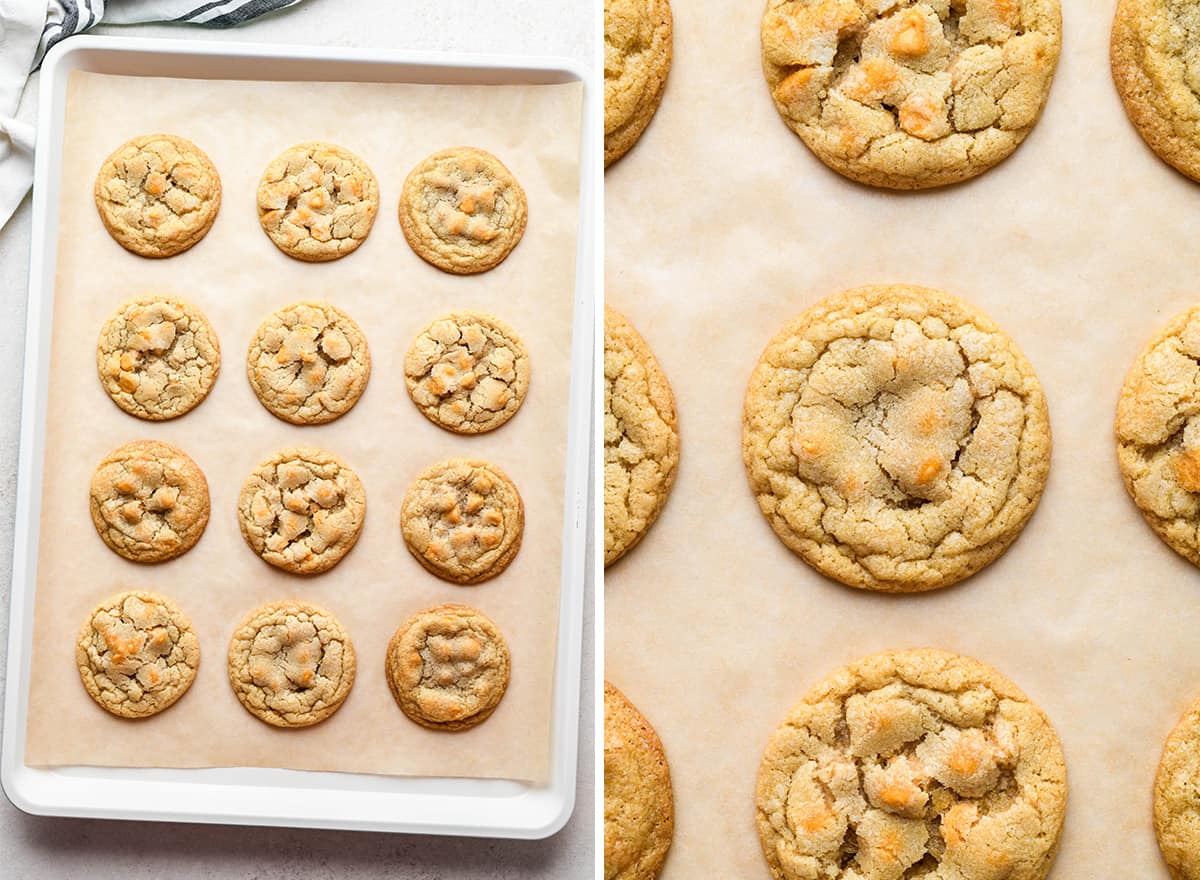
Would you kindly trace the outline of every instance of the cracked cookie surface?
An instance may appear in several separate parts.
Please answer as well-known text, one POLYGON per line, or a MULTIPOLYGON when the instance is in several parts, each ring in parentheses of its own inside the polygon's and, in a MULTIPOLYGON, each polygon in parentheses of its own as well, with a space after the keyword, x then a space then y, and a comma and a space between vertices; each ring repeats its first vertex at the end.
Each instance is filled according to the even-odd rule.
POLYGON ((100 217, 112 238, 128 251, 145 257, 158 258, 169 257, 187 250, 203 238, 213 224, 221 202, 221 186, 218 173, 208 156, 189 140, 169 134, 151 134, 134 138, 119 147, 103 162, 94 185, 94 198, 100 217))
POLYGON ((1196 781, 1200 776, 1200 700, 1190 706, 1166 740, 1155 779, 1153 812, 1155 832, 1160 850, 1174 880, 1200 880, 1200 808, 1196 796, 1196 781))
POLYGON ((674 806, 669 767, 659 736, 638 710, 619 690, 606 681, 604 687, 604 880, 653 880, 658 876, 673 838, 674 824, 674 806))
POLYGON ((251 385, 263 406, 276 416, 293 424, 310 425, 330 422, 349 411, 364 391, 370 376, 371 361, 366 339, 358 324, 343 311, 327 303, 302 302, 290 305, 270 315, 258 329, 247 353, 247 374, 251 385))
POLYGON ((325 572, 339 562, 358 540, 366 514, 366 496, 364 486, 356 473, 331 453, 315 448, 288 448, 281 451, 258 466, 247 479, 240 493, 238 504, 239 522, 244 539, 254 552, 271 565, 292 573, 310 575, 325 572))
POLYGON ((464 730, 482 723, 492 714, 506 691, 510 673, 510 655, 506 641, 494 623, 479 610, 464 605, 444 604, 427 609, 412 616, 394 634, 388 646, 385 673, 392 694, 405 715, 422 726, 437 730, 464 730))
POLYGON ((268 724, 285 728, 306 727, 325 720, 340 708, 354 683, 356 667, 355 652, 346 631, 330 613, 314 605, 296 601, 282 601, 261 606, 248 614, 232 635, 228 653, 228 672, 231 685, 240 702, 249 712, 268 724))
POLYGON ((489 270, 503 261, 522 238, 527 222, 527 202, 523 188, 498 158, 483 150, 467 147, 457 147, 434 153, 418 164, 405 180, 399 206, 399 221, 407 242, 421 258, 443 271, 456 274, 472 274, 489 270))
POLYGON ((156 563, 172 559, 191 549, 201 537, 208 522, 210 511, 208 486, 203 473, 193 460, 179 448, 159 441, 141 440, 118 447, 102 460, 93 475, 90 486, 90 511, 95 528, 108 547, 122 557, 139 563, 156 563))
POLYGON ((520 549, 524 526, 523 502, 515 485, 498 466, 481 460, 456 458, 434 464, 418 475, 405 497, 401 513, 401 530, 409 551, 430 572, 446 580, 465 585, 476 584, 496 576, 506 569, 520 549))
POLYGON ((1061 745, 1047 717, 1012 682, 979 661, 944 651, 921 649, 874 654, 842 668, 809 691, 771 738, 760 766, 756 794, 758 831, 764 854, 775 880, 1043 880, 1053 861, 1066 807, 1066 771, 1061 745))
POLYGON ((435 320, 416 337, 405 358, 404 366, 407 389, 412 400, 430 421, 456 433, 475 434, 493 430, 511 419, 523 402, 529 385, 530 367, 528 351, 516 332, 505 322, 482 312, 456 311, 435 320))
POLYGON ((156 714, 173 705, 190 687, 196 675, 200 658, 199 642, 187 617, 167 598, 150 592, 128 591, 103 602, 89 614, 81 629, 76 648, 76 662, 83 685, 91 697, 106 711, 124 718, 141 718, 156 714))
POLYGON ((974 178, 1007 157, 1033 129, 1048 95, 1061 47, 1061 9, 1056 0, 768 0, 761 28, 763 69, 778 111, 788 125, 826 165, 852 180, 880 187, 917 190, 974 178))
POLYGON ((672 58, 672 16, 669 0, 605 0, 604 7, 604 124, 605 128, 604 159, 606 167, 620 158, 638 141, 660 104, 672 58))
POLYGON ((1049 471, 1051 437, 1045 398, 1033 368, 1010 339, 976 308, 936 290, 895 285, 853 289, 822 301, 786 325, 767 346, 749 381, 744 407, 743 456, 749 480, 763 513, 782 542, 820 572, 851 586, 891 592, 927 591, 954 583, 988 565, 1014 541, 1037 505, 1049 471))

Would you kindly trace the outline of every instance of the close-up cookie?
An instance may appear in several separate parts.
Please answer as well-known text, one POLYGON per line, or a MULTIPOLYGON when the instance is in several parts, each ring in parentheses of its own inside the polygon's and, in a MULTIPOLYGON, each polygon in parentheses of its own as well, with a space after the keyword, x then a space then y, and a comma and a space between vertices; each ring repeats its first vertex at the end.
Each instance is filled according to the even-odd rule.
POLYGON ((654 880, 659 874, 672 841, 674 830, 674 803, 668 762, 658 735, 652 726, 618 689, 606 681, 604 690, 604 880, 654 880))
POLYGON ((768 345, 751 375, 744 404, 743 459, 759 508, 785 545, 822 573, 851 586, 889 592, 914 592, 949 586, 991 563, 1015 540, 1033 512, 1045 486, 1050 462, 1051 437, 1046 400, 1032 367, 1012 340, 978 309, 939 291, 902 285, 857 288, 829 297, 786 324, 768 345))
POLYGON ((340 708, 354 683, 356 666, 355 653, 348 635, 336 618, 322 608, 301 601, 282 601, 265 605, 250 612, 233 633, 228 650, 228 675, 233 690, 246 710, 268 724, 284 728, 306 727, 325 720, 340 708))
POLYGON ((460 731, 476 726, 491 716, 505 693, 510 678, 510 656, 507 643, 493 621, 477 609, 458 604, 442 604, 417 613, 402 624, 392 637, 387 650, 385 672, 390 691, 405 715, 418 724, 434 730, 460 731))
POLYGON ((157 714, 174 704, 189 688, 195 678, 200 659, 200 645, 189 620, 176 605, 162 596, 150 592, 128 591, 113 597, 97 606, 84 621, 76 646, 76 662, 84 687, 97 704, 110 713, 125 718, 141 718, 157 714))
POLYGON ((220 350, 215 332, 202 312, 192 304, 174 297, 154 295, 137 298, 123 305, 112 315, 102 328, 97 346, 97 369, 104 389, 115 403, 127 413, 146 420, 166 420, 185 414, 204 400, 216 379, 220 365, 220 350))
POLYGON ((133 138, 116 149, 102 164, 94 185, 94 198, 100 217, 109 233, 126 250, 144 257, 157 258, 170 257, 189 249, 205 236, 215 220, 221 201, 221 182, 216 169, 207 155, 191 141, 169 134, 152 134, 133 138))
POLYGON ((288 256, 308 262, 321 262, 335 260, 350 254, 360 246, 370 231, 379 207, 379 189, 375 176, 361 158, 343 147, 323 142, 307 142, 291 147, 272 160, 264 172, 257 189, 257 205, 260 224, 273 243, 288 256))
POLYGON ((90 511, 95 528, 107 546, 121 557, 140 563, 156 563, 172 559, 191 549, 201 537, 208 522, 210 510, 208 486, 204 474, 192 459, 179 448, 160 441, 142 440, 129 443, 115 449, 102 460, 93 475, 90 486, 90 511))
POLYGON ((421 258, 443 271, 455 274, 473 274, 491 269, 503 261, 523 237, 527 220, 527 205, 524 190, 508 169, 492 154, 476 148, 457 147, 432 154, 420 162, 406 177, 399 205, 399 220, 407 242, 421 258))
POLYGON ((325 572, 339 562, 358 540, 366 514, 366 496, 364 486, 356 473, 331 453, 315 448, 287 448, 257 466, 247 479, 239 495, 238 516, 243 537, 254 552, 271 565, 291 573, 310 575, 325 572))
POLYGON ((401 531, 409 551, 428 571, 445 580, 464 585, 476 584, 496 576, 506 569, 520 549, 524 527, 524 511, 522 499, 515 485, 499 467, 486 461, 463 458, 453 458, 433 464, 419 474, 405 496, 401 511, 401 531))
POLYGON ((297 425, 324 424, 342 416, 354 406, 363 392, 370 376, 371 361, 366 339, 360 327, 348 314, 331 304, 318 302, 298 302, 274 312, 260 325, 250 345, 247 356, 247 376, 256 395, 266 409, 281 419, 297 425))
POLYGON ((838 670, 808 692, 771 737, 760 766, 756 791, 757 823, 763 852, 774 880, 851 877, 866 880, 933 877, 967 880, 1042 880, 1051 869, 1066 808, 1066 769, 1060 742, 1046 715, 1003 675, 976 660, 944 651, 920 649, 873 654, 838 670))
POLYGON ((1200 880, 1200 802, 1197 798, 1197 780, 1200 776, 1200 700, 1190 706, 1168 736, 1163 749, 1154 784, 1153 818, 1158 845, 1173 880, 1200 880))
POLYGON ((1061 48, 1060 0, 944 0, 881 2, 875 0, 768 0, 761 27, 763 69, 775 104, 784 121, 827 166, 849 178, 869 185, 898 189, 919 189, 959 182, 981 174, 1010 155, 1034 127, 1047 98, 1061 48))
POLYGON ((604 555, 606 567, 636 545, 660 514, 672 487, 679 458, 679 436, 674 397, 666 377, 646 342, 622 314, 606 305, 604 327, 604 555))
POLYGON ((604 33, 605 43, 604 72, 604 159, 606 167, 624 155, 638 140, 654 115, 661 101, 672 59, 672 16, 669 0, 604 0, 604 33))

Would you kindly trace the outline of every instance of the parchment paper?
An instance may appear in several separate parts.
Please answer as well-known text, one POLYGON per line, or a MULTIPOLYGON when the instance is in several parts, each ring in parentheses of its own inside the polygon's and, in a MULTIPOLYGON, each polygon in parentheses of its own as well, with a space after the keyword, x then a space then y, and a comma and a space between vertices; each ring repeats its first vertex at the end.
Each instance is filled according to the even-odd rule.
POLYGON ((674 62, 661 108, 642 139, 606 176, 607 298, 644 333, 674 387, 681 421, 681 461, 672 498, 644 542, 606 572, 606 675, 647 715, 662 737, 674 779, 678 827, 662 879, 769 877, 754 825, 754 785, 763 748, 791 705, 834 668, 871 651, 929 645, 967 653, 999 668, 1044 708, 1063 738, 1071 793, 1053 880, 1112 877, 1167 878, 1152 835, 1151 784, 1164 739, 1200 688, 1200 572, 1168 549, 1143 522, 1120 482, 1113 437, 1116 399, 1129 363, 1170 316, 1200 300, 1196 267, 1200 190, 1146 150, 1124 115, 1108 71, 1108 34, 1115 3, 1063 0, 1065 44, 1048 106, 1037 128, 1011 159, 971 183, 932 193, 894 194, 856 186, 827 170, 779 119, 760 71, 759 28, 762 2, 674 2, 674 62), (1048 488, 1024 535, 992 567, 953 588, 921 596, 887 597, 856 591, 821 577, 781 544, 757 509, 740 460, 741 416, 745 385, 759 354, 780 325, 822 297, 853 285, 902 281, 944 289, 979 305, 1016 339, 1036 368, 1048 396, 1055 446, 1048 488))
POLYGON ((580 86, 446 86, 161 80, 74 73, 70 88, 62 175, 61 216, 34 644, 26 753, 30 765, 85 764, 116 766, 260 766, 398 774, 499 777, 539 781, 547 776, 560 581, 581 103, 580 86), (358 678, 344 706, 325 723, 299 731, 274 730, 242 709, 226 680, 227 639, 244 614, 261 603, 290 597, 314 602, 336 614, 350 634, 358 656, 358 678), (298 443, 329 448, 358 472, 366 487, 369 512, 358 544, 337 567, 312 579, 292 576, 263 563, 243 542, 236 518, 236 498, 250 469, 276 450, 298 443), (395 212, 403 180, 415 163, 434 150, 466 143, 499 155, 527 191, 530 217, 524 239, 501 266, 478 276, 455 277, 428 266, 406 246, 395 212), (420 728, 398 711, 382 673, 389 636, 410 613, 444 601, 474 605, 496 620, 512 652, 511 687, 491 719, 473 730, 449 735, 420 728), (190 617, 200 638, 202 655, 198 678, 180 703, 154 718, 133 723, 109 716, 86 696, 74 666, 74 641, 85 615, 103 598, 125 588, 153 589, 173 598, 190 617), (209 398, 187 416, 165 423, 145 423, 121 412, 106 396, 95 373, 95 342, 103 322, 127 298, 157 290, 189 298, 207 314, 221 341, 223 367, 209 398), (523 548, 503 575, 476 587, 455 587, 428 574, 406 551, 399 529, 400 502, 416 474, 435 460, 456 454, 495 461, 511 476, 526 502, 523 548), (209 154, 223 179, 223 206, 208 237, 183 255, 155 262, 128 254, 107 236, 92 202, 93 179, 107 153, 134 134, 168 131, 191 139, 209 154), (438 315, 457 307, 493 311, 518 329, 531 354, 531 386, 522 410, 503 428, 474 438, 454 435, 425 420, 404 391, 403 358, 415 334, 438 315), (354 410, 324 427, 296 427, 276 419, 258 403, 245 377, 245 354, 253 333, 267 313, 299 299, 326 299, 345 309, 364 329, 372 357, 372 376, 354 410), (207 474, 213 511, 206 533, 191 552, 157 567, 126 562, 107 549, 91 527, 86 496, 90 475, 109 449, 138 438, 158 438, 182 447, 207 474), (380 181, 381 206, 370 236, 356 252, 338 261, 308 265, 279 253, 258 225, 254 192, 265 164, 293 143, 316 139, 342 144, 362 156, 380 181))

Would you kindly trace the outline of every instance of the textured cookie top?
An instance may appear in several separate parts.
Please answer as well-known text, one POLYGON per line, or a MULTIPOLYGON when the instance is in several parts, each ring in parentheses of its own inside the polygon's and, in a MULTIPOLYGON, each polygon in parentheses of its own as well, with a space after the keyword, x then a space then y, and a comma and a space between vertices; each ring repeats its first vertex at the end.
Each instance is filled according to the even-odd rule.
POLYGON ((654 114, 661 99, 672 57, 672 16, 668 0, 604 0, 604 36, 605 40, 604 83, 605 167, 626 153, 638 139, 654 114))
POLYGON ((528 389, 530 369, 528 352, 516 332, 503 321, 482 312, 456 311, 435 320, 416 337, 405 358, 404 369, 409 395, 424 415, 434 423, 457 433, 474 434, 493 430, 508 421, 519 410, 528 389))
POLYGON ((203 534, 209 518, 210 506, 207 482, 201 470, 189 456, 177 447, 158 441, 143 440, 129 443, 117 448, 102 460, 93 475, 90 486, 90 510, 97 532, 109 548, 123 557, 136 562, 151 563, 169 560, 191 549, 203 534))
POLYGON ((479 610, 463 605, 445 604, 417 613, 399 628, 389 643, 385 670, 390 689, 403 712, 415 722, 431 729, 462 730, 479 724, 491 715, 505 693, 510 675, 510 657, 507 643, 493 622, 479 610))
POLYGON ((252 611, 242 622, 232 636, 228 654, 228 673, 233 690, 245 708, 261 720, 275 726, 288 728, 305 727, 323 721, 340 707, 352 687, 355 676, 355 654, 349 637, 339 622, 325 610, 311 604, 295 601, 285 601, 265 605, 252 611))
POLYGON ((399 206, 399 220, 408 243, 420 257, 443 271, 458 274, 472 274, 490 269, 502 262, 521 239, 527 223, 527 206, 525 192, 508 169, 492 154, 476 148, 458 147, 434 153, 418 164, 405 180, 399 206))
POLYGON ((238 507, 240 527, 247 544, 268 563, 287 571, 299 574, 317 574, 332 568, 356 543, 365 518, 366 506, 365 490, 359 476, 330 452, 311 448, 290 448, 282 450, 260 465, 248 477, 240 493, 238 507))
POLYGON ((116 404, 127 413, 148 420, 172 419, 189 411, 205 398, 216 379, 220 365, 220 350, 216 335, 202 312, 193 305, 177 298, 166 296, 146 296, 128 302, 117 310, 102 328, 97 347, 97 367, 103 387, 116 404))
POLYGON ((115 715, 128 718, 139 718, 155 714, 174 704, 190 687, 195 677, 200 658, 199 642, 186 616, 167 598, 148 592, 131 591, 122 593, 99 605, 83 622, 76 648, 76 661, 85 689, 101 707, 115 715))
POLYGON ((777 107, 787 123, 826 164, 846 177, 877 186, 910 189, 943 185, 975 176, 1008 156, 1032 129, 1048 94, 1061 46, 1061 13, 1058 0, 769 0, 762 22, 763 68, 777 107))
POLYGON ((371 361, 366 340, 358 324, 343 311, 327 303, 299 302, 271 314, 258 329, 247 353, 247 376, 261 403, 276 416, 294 424, 320 424, 329 422, 348 412, 357 402, 369 381, 371 361))
POLYGON ((401 529, 408 549, 425 568, 437 576, 459 584, 475 584, 500 574, 510 563, 520 548, 524 525, 523 503, 517 488, 498 466, 481 460, 455 458, 434 464, 420 474, 406 495, 401 509, 401 529))
POLYGON ((771 737, 760 767, 756 794, 758 828, 764 854, 775 880, 897 880, 922 877, 967 880, 1042 880, 1050 869, 1066 808, 1066 769, 1058 738, 1043 712, 1002 675, 975 660, 936 650, 910 650, 873 655, 839 670, 809 692, 771 737))
POLYGON ((1170 734, 1165 744, 1155 780, 1153 810, 1155 830, 1160 850, 1174 880, 1200 880, 1200 849, 1197 845, 1197 831, 1200 827, 1200 804, 1196 796, 1196 781, 1200 776, 1200 701, 1191 705, 1170 734))
POLYGON ((618 689, 605 681, 604 694, 604 880, 652 880, 657 877, 672 841, 674 826, 673 797, 668 763, 658 735, 649 723, 618 689))
POLYGON ((114 151, 101 166, 94 187, 94 199, 102 221, 112 237, 127 250, 145 257, 168 257, 189 249, 210 230, 220 206, 221 186, 218 173, 207 155, 194 144, 183 138, 167 134, 153 134, 133 138, 114 151))

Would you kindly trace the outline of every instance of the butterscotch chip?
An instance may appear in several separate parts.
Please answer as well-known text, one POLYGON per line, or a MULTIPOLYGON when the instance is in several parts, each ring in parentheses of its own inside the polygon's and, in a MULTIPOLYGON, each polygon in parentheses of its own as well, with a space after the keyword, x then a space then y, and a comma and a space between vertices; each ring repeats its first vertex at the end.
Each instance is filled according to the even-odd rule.
POLYGON ((1196 781, 1200 776, 1200 701, 1191 705, 1167 738, 1157 771, 1154 787, 1153 817, 1158 844, 1173 880, 1197 880, 1200 876, 1200 837, 1196 836, 1200 823, 1200 806, 1196 798, 1196 781))
POLYGON ((208 522, 210 509, 208 487, 203 472, 189 456, 177 447, 159 441, 143 440, 126 444, 112 451, 97 467, 90 484, 90 511, 95 528, 108 547, 124 558, 143 563, 155 563, 175 558, 193 547, 202 535, 208 522))
POLYGON ((672 59, 672 16, 669 0, 604 0, 605 67, 604 116, 605 131, 604 158, 606 167, 624 155, 638 140, 654 115, 661 101, 672 59))
POLYGON ((170 600, 150 592, 128 591, 108 599, 89 614, 82 626, 76 648, 76 662, 84 687, 97 704, 112 714, 127 718, 141 718, 156 714, 173 705, 190 687, 195 677, 200 659, 199 642, 187 617, 170 600))
POLYGON ((878 653, 841 668, 808 692, 770 739, 759 770, 756 796, 759 837, 772 876, 778 880, 810 880, 817 877, 898 880, 904 877, 952 877, 964 880, 1043 880, 1055 856, 1066 807, 1066 769, 1059 739, 1044 713, 1010 681, 979 661, 944 651, 921 649, 878 653))

